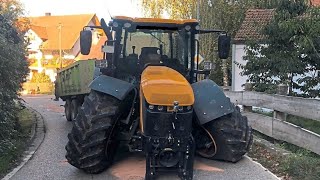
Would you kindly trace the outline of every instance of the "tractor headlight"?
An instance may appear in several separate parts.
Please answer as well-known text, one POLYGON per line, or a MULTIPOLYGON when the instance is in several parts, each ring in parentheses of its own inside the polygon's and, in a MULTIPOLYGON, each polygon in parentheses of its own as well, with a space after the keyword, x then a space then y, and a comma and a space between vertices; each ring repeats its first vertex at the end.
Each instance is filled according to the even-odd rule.
POLYGON ((113 27, 118 27, 119 26, 117 22, 113 22, 113 27))
MULTIPOLYGON (((147 109, 152 112, 162 112, 173 113, 174 111, 174 107, 172 106, 168 106, 158 105, 148 104, 147 102, 146 107, 147 109)), ((192 110, 192 106, 179 106, 177 110, 178 110, 179 113, 183 113, 188 112, 192 110)))
POLYGON ((131 26, 131 24, 129 23, 125 23, 124 26, 126 28, 130 28, 131 26))
POLYGON ((191 27, 192 26, 189 25, 185 26, 185 30, 188 31, 192 30, 191 29, 191 27))
POLYGON ((158 110, 161 111, 163 111, 164 107, 162 106, 158 106, 158 110))

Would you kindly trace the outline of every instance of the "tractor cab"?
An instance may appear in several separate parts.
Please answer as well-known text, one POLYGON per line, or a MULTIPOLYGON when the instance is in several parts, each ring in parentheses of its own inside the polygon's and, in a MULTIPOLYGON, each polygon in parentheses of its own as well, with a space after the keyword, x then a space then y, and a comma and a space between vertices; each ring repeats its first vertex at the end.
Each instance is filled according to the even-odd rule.
MULTIPOLYGON (((195 75, 202 72, 197 69, 198 65, 194 66, 196 61, 195 57, 200 57, 195 53, 199 52, 199 43, 196 39, 197 34, 212 32, 221 34, 219 38, 219 45, 224 48, 219 48, 219 57, 226 58, 229 51, 230 40, 223 31, 211 30, 213 31, 201 31, 197 20, 192 19, 182 20, 161 19, 153 18, 133 18, 121 16, 116 16, 107 25, 103 19, 101 21, 101 27, 106 34, 108 39, 105 45, 102 49, 105 55, 106 62, 106 75, 130 81, 134 79, 138 80, 141 73, 148 66, 164 66, 169 67, 177 71, 181 74, 191 83, 196 81, 195 75)), ((92 34, 90 30, 85 30, 81 32, 81 53, 86 54, 90 53, 91 41, 92 34)))

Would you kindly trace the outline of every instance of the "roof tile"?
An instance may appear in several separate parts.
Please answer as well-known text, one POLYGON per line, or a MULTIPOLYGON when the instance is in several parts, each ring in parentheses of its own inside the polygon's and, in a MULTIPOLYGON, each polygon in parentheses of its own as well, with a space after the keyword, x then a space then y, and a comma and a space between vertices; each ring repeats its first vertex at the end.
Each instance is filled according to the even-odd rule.
POLYGON ((48 39, 47 31, 45 27, 33 25, 30 25, 30 29, 32 29, 41 39, 46 40, 48 39))
POLYGON ((320 6, 320 0, 311 0, 311 4, 314 6, 320 6))
POLYGON ((246 12, 246 16, 239 30, 236 35, 234 40, 237 41, 242 41, 255 39, 253 40, 262 40, 266 37, 259 32, 271 21, 274 14, 274 9, 250 9, 246 12))
POLYGON ((81 15, 73 15, 53 16, 49 16, 29 17, 31 27, 41 38, 48 39, 43 44, 42 49, 49 50, 54 50, 59 49, 59 22, 62 26, 61 33, 62 38, 61 43, 63 50, 68 50, 72 48, 79 37, 80 33, 84 26, 88 25, 92 19, 96 25, 100 25, 98 20, 95 14, 83 14, 81 15))

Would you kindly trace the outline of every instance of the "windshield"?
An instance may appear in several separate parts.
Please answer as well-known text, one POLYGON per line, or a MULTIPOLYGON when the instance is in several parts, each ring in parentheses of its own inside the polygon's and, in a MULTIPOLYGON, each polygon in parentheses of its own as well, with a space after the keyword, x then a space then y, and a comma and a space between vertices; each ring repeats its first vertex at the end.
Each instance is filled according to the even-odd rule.
POLYGON ((122 40, 121 39, 122 50, 119 58, 131 58, 135 57, 138 58, 139 65, 143 67, 149 64, 162 64, 166 66, 170 67, 178 71, 183 74, 190 68, 191 55, 190 54, 190 35, 181 31, 163 30, 137 29, 135 32, 129 32, 123 29, 122 40))

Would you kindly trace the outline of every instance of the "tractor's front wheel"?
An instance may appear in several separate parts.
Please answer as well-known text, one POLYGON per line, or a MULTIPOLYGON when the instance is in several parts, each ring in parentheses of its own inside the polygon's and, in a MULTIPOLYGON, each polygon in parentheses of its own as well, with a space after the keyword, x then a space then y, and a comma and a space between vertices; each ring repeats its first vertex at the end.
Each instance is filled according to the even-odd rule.
POLYGON ((209 122, 205 124, 201 127, 197 128, 195 135, 195 139, 198 139, 197 143, 197 153, 206 158, 213 159, 235 162, 239 161, 249 150, 251 146, 253 137, 252 134, 252 128, 248 124, 247 117, 241 115, 240 111, 238 107, 234 107, 234 112, 209 122))
POLYGON ((72 130, 68 135, 69 140, 66 146, 66 152, 67 150, 66 158, 70 164, 89 173, 100 173, 112 164, 113 159, 118 142, 113 137, 113 127, 117 121, 119 101, 115 98, 92 90, 89 96, 85 97, 84 102, 81 108, 79 108, 79 113, 74 122, 72 130))

